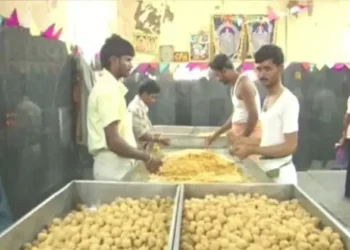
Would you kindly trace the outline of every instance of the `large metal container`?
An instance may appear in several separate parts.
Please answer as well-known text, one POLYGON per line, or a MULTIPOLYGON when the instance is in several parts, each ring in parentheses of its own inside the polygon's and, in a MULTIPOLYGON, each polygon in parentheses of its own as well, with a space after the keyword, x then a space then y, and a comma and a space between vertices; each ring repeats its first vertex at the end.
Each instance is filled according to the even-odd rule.
POLYGON ((174 241, 173 250, 177 250, 180 249, 181 224, 184 204, 184 200, 190 198, 203 198, 206 194, 221 195, 227 195, 230 193, 234 193, 238 194, 243 193, 255 193, 264 194, 272 198, 279 200, 284 200, 297 199, 304 208, 310 213, 320 219, 323 225, 332 227, 334 230, 340 234, 342 240, 345 245, 345 249, 350 250, 350 233, 333 217, 310 197, 298 187, 294 185, 272 184, 267 183, 265 184, 186 184, 182 185, 182 189, 180 197, 174 241))
MULTIPOLYGON (((251 177, 256 181, 254 182, 265 183, 272 182, 272 181, 266 174, 258 165, 256 162, 251 159, 248 158, 243 160, 240 160, 231 156, 226 148, 222 149, 216 148, 218 149, 211 149, 211 151, 221 156, 230 161, 234 162, 236 166, 240 168, 245 175, 251 177)), ((163 148, 162 151, 165 156, 170 156, 170 155, 179 151, 179 149, 174 148, 170 147, 172 148, 163 148)), ((143 164, 142 162, 138 162, 138 164, 143 164)))
POLYGON ((140 198, 142 197, 151 198, 156 195, 163 197, 174 197, 174 203, 173 216, 170 231, 168 245, 168 250, 172 249, 173 238, 176 222, 177 211, 181 187, 177 185, 163 184, 131 183, 101 182, 89 181, 74 181, 67 185, 31 211, 12 226, 0 235, 0 250, 19 250, 26 243, 32 241, 39 232, 55 218, 64 216, 74 209, 77 204, 85 204, 90 207, 97 207, 99 204, 112 202, 115 198, 120 197, 140 198))
MULTIPOLYGON (((216 131, 217 127, 202 127, 180 126, 154 126, 153 128, 156 133, 160 133, 170 139, 171 147, 179 149, 195 148, 199 149, 202 148, 206 148, 206 140, 208 136, 212 133, 216 131)), ((228 148, 228 141, 225 135, 219 137, 216 141, 212 143, 211 148, 228 148)))

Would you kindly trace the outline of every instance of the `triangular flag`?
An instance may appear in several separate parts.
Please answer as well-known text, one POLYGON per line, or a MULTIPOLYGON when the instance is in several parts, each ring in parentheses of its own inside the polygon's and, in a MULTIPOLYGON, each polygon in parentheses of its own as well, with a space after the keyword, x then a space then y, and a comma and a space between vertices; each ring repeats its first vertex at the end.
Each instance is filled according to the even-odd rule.
POLYGON ((18 10, 14 9, 10 16, 6 21, 5 25, 9 27, 18 27, 20 26, 19 23, 17 12, 17 11, 18 10))
POLYGON ((268 17, 269 21, 273 21, 278 19, 279 17, 274 11, 272 7, 270 6, 268 6, 267 9, 267 19, 268 17))
POLYGON ((285 62, 284 65, 284 69, 289 68, 287 67, 291 64, 289 62, 285 62))
POLYGON ((151 67, 153 69, 157 69, 158 67, 158 63, 149 63, 149 67, 151 67))
POLYGON ((138 71, 143 74, 149 69, 150 65, 147 63, 141 63, 138 68, 138 71))
POLYGON ((342 63, 336 63, 335 65, 334 63, 333 69, 339 71, 343 69, 345 65, 342 63))
POLYGON ((252 62, 243 62, 242 66, 242 70, 243 72, 249 70, 253 70, 254 68, 254 63, 252 62))
POLYGON ((350 63, 346 63, 345 65, 349 70, 350 68, 350 63))
POLYGON ((56 33, 56 35, 55 33, 52 37, 53 40, 59 40, 60 37, 62 33, 63 29, 64 28, 60 28, 56 33))
POLYGON ((301 63, 302 68, 305 70, 309 70, 309 63, 305 62, 303 63, 301 63))
POLYGON ((43 37, 48 38, 52 38, 54 32, 55 24, 53 24, 49 26, 42 34, 43 37))
POLYGON ((159 73, 163 73, 169 69, 169 64, 167 63, 160 63, 159 66, 159 73))

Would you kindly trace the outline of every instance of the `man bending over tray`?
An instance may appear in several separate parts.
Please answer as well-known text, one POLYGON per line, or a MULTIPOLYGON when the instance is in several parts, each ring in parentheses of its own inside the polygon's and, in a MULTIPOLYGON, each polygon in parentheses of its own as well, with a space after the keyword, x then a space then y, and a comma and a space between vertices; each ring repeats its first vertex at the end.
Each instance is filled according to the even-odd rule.
POLYGON ((254 56, 259 79, 267 89, 268 93, 263 105, 261 116, 262 132, 261 142, 252 138, 237 137, 233 146, 230 150, 230 153, 243 159, 251 155, 261 155, 259 165, 266 173, 270 177, 277 183, 293 184, 297 184, 297 175, 295 167, 292 161, 292 154, 297 150, 298 134, 298 127, 299 105, 297 97, 289 90, 282 85, 282 73, 284 69, 284 55, 281 48, 275 45, 264 45, 256 52, 254 56))
POLYGON ((246 137, 253 136, 260 139, 260 132, 259 117, 261 106, 259 94, 254 82, 256 77, 253 72, 245 72, 240 74, 235 70, 231 61, 225 54, 219 54, 214 59, 209 65, 209 66, 214 73, 217 79, 225 85, 231 85, 231 97, 234 111, 231 117, 213 134, 207 140, 208 147, 223 133, 227 132, 228 138, 232 144, 235 136, 244 136, 246 137))
POLYGON ((133 121, 133 131, 138 143, 139 148, 143 149, 152 150, 155 142, 167 146, 169 145, 169 139, 163 137, 159 134, 155 133, 152 129, 152 124, 148 116, 148 106, 154 104, 160 91, 160 87, 156 81, 151 79, 148 79, 141 83, 139 88, 138 93, 130 103, 127 109, 132 113, 133 121))
POLYGON ((134 49, 130 42, 116 35, 113 35, 105 41, 100 53, 101 63, 103 70, 99 77, 90 94, 88 101, 87 121, 88 135, 88 142, 89 152, 93 155, 94 159, 93 173, 95 179, 102 180, 113 180, 117 181, 126 180, 133 180, 132 174, 135 169, 134 160, 141 160, 145 162, 147 169, 151 172, 156 172, 162 163, 160 159, 154 158, 150 154, 136 148, 136 143, 132 129, 132 117, 130 112, 128 112, 126 103, 125 96, 128 91, 125 85, 121 82, 121 78, 128 77, 130 71, 132 67, 131 61, 135 53, 134 49))

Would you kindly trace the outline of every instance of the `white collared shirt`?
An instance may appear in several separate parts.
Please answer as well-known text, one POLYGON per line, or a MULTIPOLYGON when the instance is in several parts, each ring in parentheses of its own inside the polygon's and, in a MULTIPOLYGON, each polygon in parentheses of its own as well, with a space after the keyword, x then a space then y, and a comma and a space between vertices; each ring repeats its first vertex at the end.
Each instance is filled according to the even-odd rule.
POLYGON ((152 124, 148 116, 148 110, 149 110, 147 106, 139 96, 140 95, 136 95, 133 100, 129 103, 128 110, 132 113, 133 121, 133 131, 136 138, 137 141, 138 139, 138 144, 142 147, 141 143, 139 140, 140 136, 141 137, 151 130, 152 130, 152 124))
POLYGON ((91 92, 88 101, 87 121, 88 137, 88 144, 89 152, 94 156, 94 173, 95 179, 106 180, 120 180, 126 176, 128 172, 133 171, 134 160, 122 157, 109 150, 107 144, 105 136, 104 128, 113 122, 118 121, 118 133, 130 146, 137 147, 132 128, 132 117, 130 112, 128 112, 125 97, 128 90, 127 89, 122 82, 118 81, 111 73, 106 70, 103 70, 91 92))

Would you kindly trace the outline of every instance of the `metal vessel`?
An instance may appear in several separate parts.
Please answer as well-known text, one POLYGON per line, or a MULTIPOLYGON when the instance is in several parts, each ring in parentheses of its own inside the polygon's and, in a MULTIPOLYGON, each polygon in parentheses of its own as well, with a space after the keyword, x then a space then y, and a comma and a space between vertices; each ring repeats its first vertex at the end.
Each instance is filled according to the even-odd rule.
POLYGON ((297 186, 293 185, 286 185, 280 184, 267 183, 263 184, 183 184, 180 196, 175 234, 173 248, 173 250, 179 250, 180 248, 181 224, 184 204, 184 200, 190 198, 203 198, 206 194, 219 195, 227 195, 230 193, 240 194, 241 193, 255 193, 264 194, 271 198, 279 200, 284 200, 297 199, 304 208, 312 215, 320 219, 323 225, 332 227, 337 233, 339 233, 344 244, 346 250, 350 250, 350 234, 347 229, 316 202, 297 186))
POLYGON ((0 250, 20 250, 25 243, 30 242, 35 238, 37 234, 55 218, 64 216, 74 209, 77 204, 84 204, 92 208, 104 203, 110 203, 118 197, 124 197, 137 198, 146 197, 151 198, 158 194, 161 197, 173 197, 174 201, 174 205, 173 214, 168 243, 168 250, 172 249, 172 245, 176 222, 177 210, 181 187, 177 185, 165 184, 135 183, 97 182, 98 181, 73 181, 54 194, 15 223, 0 235, 0 250))

